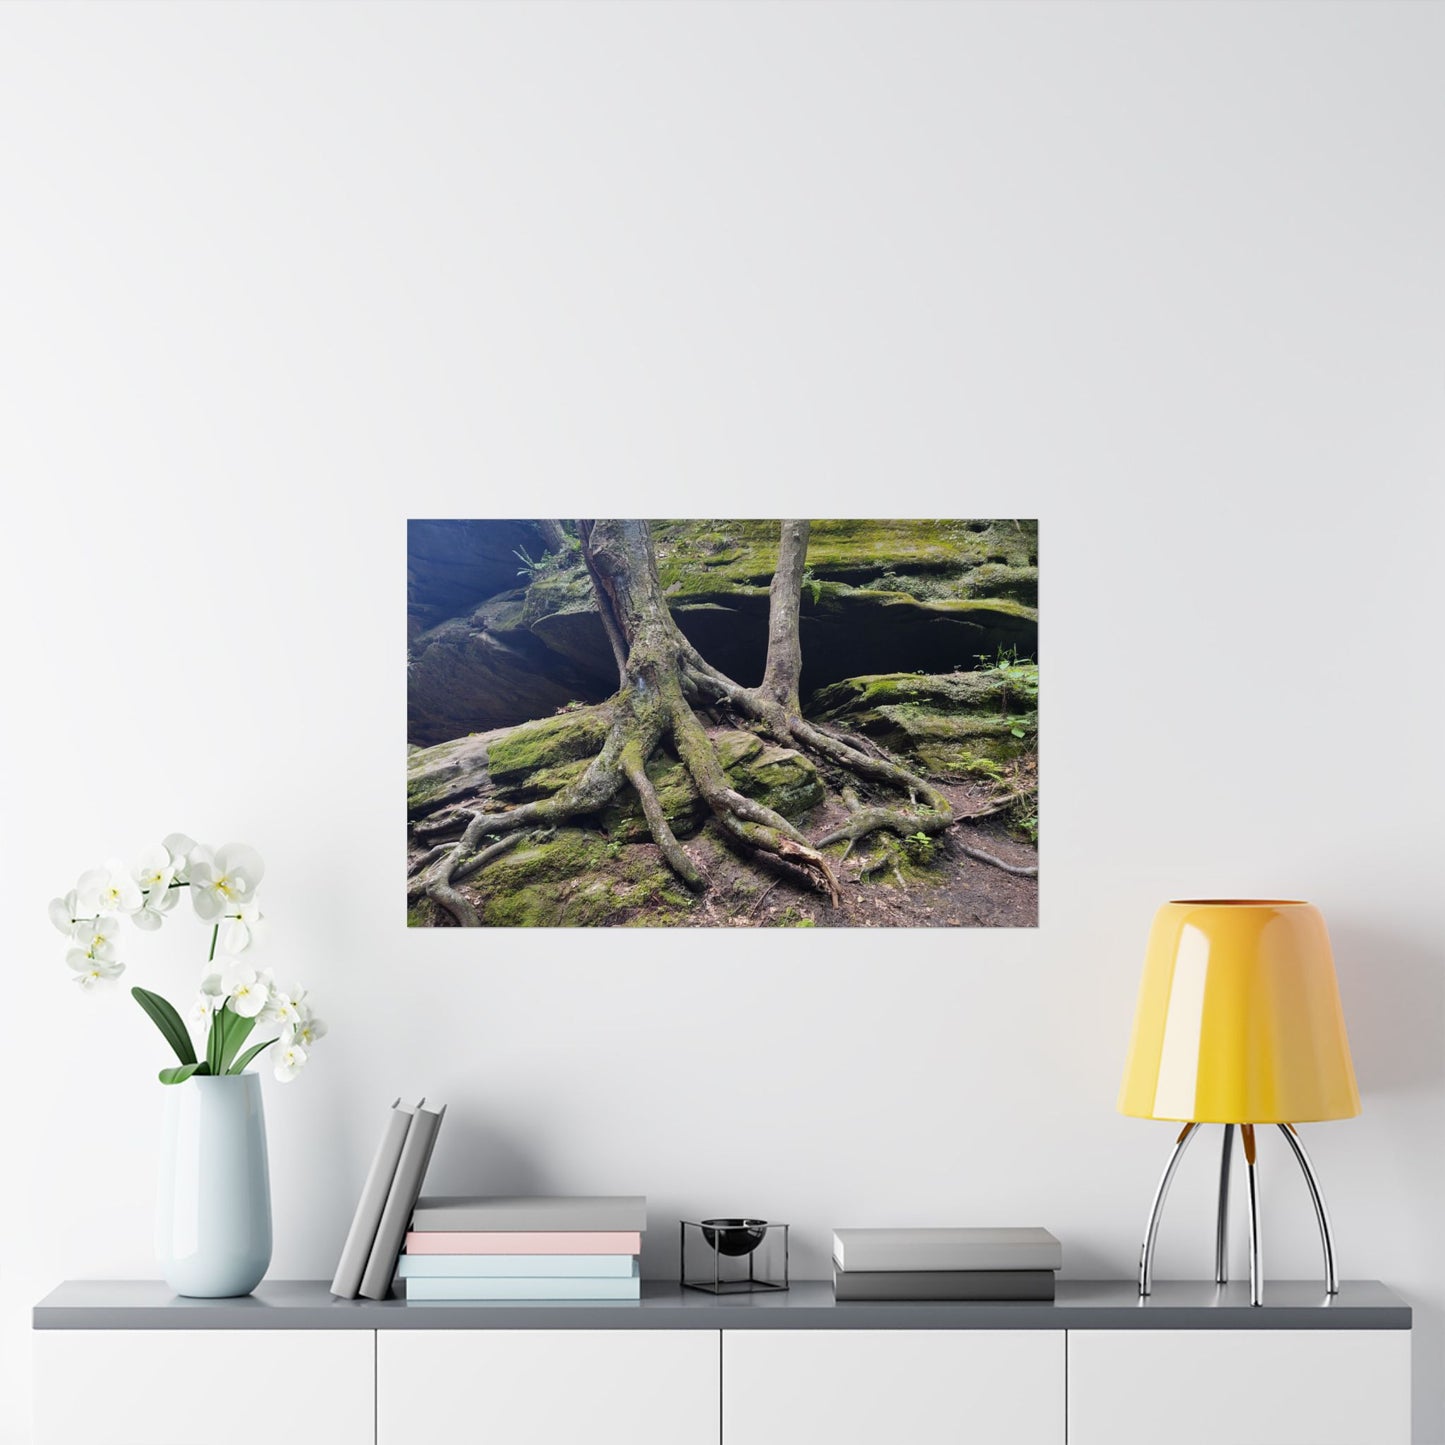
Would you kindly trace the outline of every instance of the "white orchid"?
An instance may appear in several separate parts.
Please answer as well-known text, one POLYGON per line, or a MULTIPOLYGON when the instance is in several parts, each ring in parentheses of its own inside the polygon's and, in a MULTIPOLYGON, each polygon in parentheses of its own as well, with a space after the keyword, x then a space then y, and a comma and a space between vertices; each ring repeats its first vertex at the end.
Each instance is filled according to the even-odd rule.
POLYGON ((180 833, 173 833, 166 837, 162 844, 173 862, 173 877, 178 882, 187 882, 190 856, 198 847, 196 841, 188 836, 180 833))
POLYGON ((282 1034, 282 1045, 296 1043, 309 1050, 316 1041, 325 1036, 328 1030, 324 1021, 312 1014, 299 1019, 282 1034))
POLYGON ((283 1037, 287 1036, 294 1025, 300 1022, 301 1014, 297 1000, 288 992, 279 988, 272 988, 266 1008, 260 1016, 260 1021, 266 1023, 280 1023, 283 1027, 283 1037))
POLYGON ((176 864, 168 849, 163 844, 146 849, 132 871, 136 882, 143 892, 164 891, 170 887, 174 879, 176 864))
POLYGON ((77 890, 73 889, 62 898, 53 899, 49 906, 49 917, 54 927, 68 937, 72 935, 73 928, 80 919, 77 890))
POLYGON ((228 954, 234 955, 258 946, 264 941, 265 931, 263 916, 255 902, 246 902, 233 912, 227 911, 221 923, 221 931, 219 935, 219 947, 228 954))
POLYGON ((110 915, 103 915, 94 919, 78 919, 70 930, 72 939, 82 946, 88 957, 107 962, 115 960, 120 919, 110 915))
POLYGON ((208 1030, 213 1014, 225 1005, 226 994, 220 973, 214 973, 207 976, 202 982, 198 996, 191 1012, 191 1021, 203 1028, 208 1030))
POLYGON ((246 1018, 260 1018, 270 999, 271 987, 268 981, 253 970, 247 970, 234 975, 228 982, 228 995, 225 1006, 232 1012, 246 1018))
MULTIPOLYGON (((48 911, 53 926, 71 942, 65 959, 80 986, 87 991, 121 976, 126 967, 117 957, 121 919, 128 915, 140 930, 156 931, 179 902, 181 888, 189 888, 197 915, 212 926, 209 969, 190 1012, 189 1022, 210 1039, 199 1069, 163 1068, 161 1082, 176 1083, 176 1074, 239 1073, 236 1066, 272 1044, 281 1052, 274 1070, 279 1081, 289 1082, 300 1074, 316 1041, 326 1035, 326 1025, 315 1017, 303 987, 278 987, 269 969, 257 971, 241 956, 260 944, 266 927, 254 895, 265 868, 259 855, 248 846, 232 843, 213 851, 183 834, 170 834, 161 845, 148 848, 130 869, 114 858, 82 875, 72 892, 51 901, 48 911), (241 1051, 240 1042, 246 1033, 225 1024, 226 1014, 278 1027, 278 1036, 241 1051)), ((175 1030, 176 1013, 167 1001, 140 988, 131 991, 176 1051, 183 1067, 191 1062, 175 1030)))
POLYGON ((227 844, 210 857, 207 850, 196 848, 190 856, 189 879, 193 906, 199 917, 208 922, 216 922, 225 914, 235 912, 250 899, 264 872, 263 861, 254 849, 238 844, 227 844))
POLYGON ((76 982, 82 989, 89 990, 102 983, 113 981, 124 972, 125 965, 117 961, 98 959, 79 949, 72 949, 67 956, 67 963, 76 973, 76 982))
POLYGON ((281 1082, 289 1082, 295 1079, 304 1067, 308 1059, 307 1052, 296 1043, 282 1045, 275 1059, 274 1076, 281 1082))
POLYGON ((110 859, 100 868, 88 871, 77 882, 76 894, 80 915, 90 915, 104 912, 132 914, 139 909, 143 902, 140 888, 126 866, 119 859, 110 859))

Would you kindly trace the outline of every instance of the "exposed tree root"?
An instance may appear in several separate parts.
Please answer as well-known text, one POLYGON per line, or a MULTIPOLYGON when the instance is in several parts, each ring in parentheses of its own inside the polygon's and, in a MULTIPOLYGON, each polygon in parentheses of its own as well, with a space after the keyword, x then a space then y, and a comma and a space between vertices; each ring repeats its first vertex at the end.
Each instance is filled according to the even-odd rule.
POLYGON ((640 746, 630 746, 624 749, 622 760, 624 773, 638 795, 651 836, 674 872, 694 891, 702 891, 706 886, 705 878, 674 835, 652 784, 646 773, 640 746))
POLYGON ((1039 875, 1037 866, 1028 867, 1011 864, 993 855, 969 845, 960 844, 961 851, 967 856, 975 860, 992 866, 1014 876, 1035 878, 1039 875))

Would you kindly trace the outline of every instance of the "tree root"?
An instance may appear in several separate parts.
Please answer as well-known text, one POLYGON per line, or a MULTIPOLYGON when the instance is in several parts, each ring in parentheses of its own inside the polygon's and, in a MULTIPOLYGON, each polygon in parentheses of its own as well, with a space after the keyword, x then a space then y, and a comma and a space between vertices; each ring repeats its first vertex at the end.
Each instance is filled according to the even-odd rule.
POLYGON ((638 795, 651 836, 671 868, 686 885, 696 892, 706 888, 706 879, 679 843, 668 822, 655 790, 645 771, 645 763, 640 747, 630 746, 623 751, 622 766, 626 777, 638 795))
POLYGON ((1038 866, 1027 867, 1011 864, 991 854, 968 845, 960 844, 960 850, 967 856, 975 860, 992 866, 1014 876, 1036 878, 1038 874, 1038 866))

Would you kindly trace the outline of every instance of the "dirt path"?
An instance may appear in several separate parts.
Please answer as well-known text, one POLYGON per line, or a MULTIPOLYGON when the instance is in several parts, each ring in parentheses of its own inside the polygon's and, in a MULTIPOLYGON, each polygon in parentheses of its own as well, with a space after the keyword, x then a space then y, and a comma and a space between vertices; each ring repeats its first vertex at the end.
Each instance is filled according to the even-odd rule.
MULTIPOLYGON (((990 818, 975 824, 963 823, 947 832, 939 859, 901 885, 885 870, 864 883, 845 865, 838 871, 843 905, 835 908, 804 880, 780 875, 760 893, 756 868, 732 853, 714 858, 710 875, 712 887, 680 927, 1034 927, 1038 920, 1038 879, 1015 876, 966 856, 959 845, 966 843, 1016 866, 1037 867, 1037 848, 1011 837, 1002 819, 990 818)), ((985 785, 940 785, 959 815, 984 807, 991 793, 985 785)), ((806 819, 806 831, 814 836, 827 830, 844 811, 831 803, 806 819)))

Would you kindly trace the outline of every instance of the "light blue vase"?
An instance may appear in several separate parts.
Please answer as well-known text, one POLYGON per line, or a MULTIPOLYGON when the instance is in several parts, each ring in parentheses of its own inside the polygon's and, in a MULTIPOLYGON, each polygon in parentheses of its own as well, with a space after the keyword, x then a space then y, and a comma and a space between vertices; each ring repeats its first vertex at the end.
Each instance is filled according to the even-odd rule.
POLYGON ((194 1077, 179 1085, 164 1086, 165 1108, 155 1246, 165 1280, 179 1296, 212 1298, 248 1295, 265 1275, 273 1251, 267 1152, 259 1075, 248 1073, 233 1076, 194 1077))

